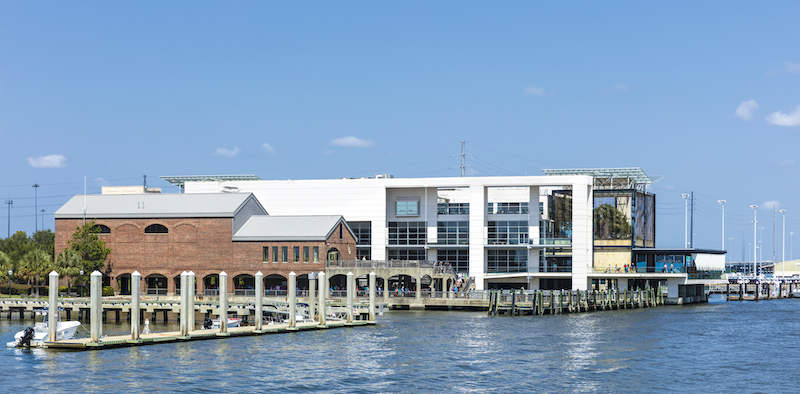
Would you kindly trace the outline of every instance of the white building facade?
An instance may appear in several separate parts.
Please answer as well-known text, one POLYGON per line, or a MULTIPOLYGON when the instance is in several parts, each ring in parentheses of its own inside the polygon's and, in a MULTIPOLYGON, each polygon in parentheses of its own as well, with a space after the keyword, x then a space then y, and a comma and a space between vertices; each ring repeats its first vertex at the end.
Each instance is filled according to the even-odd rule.
MULTIPOLYGON (((394 178, 388 175, 371 178, 316 180, 226 180, 180 181, 186 193, 248 192, 255 195, 269 215, 342 215, 359 238, 359 257, 371 260, 416 260, 443 261, 474 278, 478 290, 500 285, 517 288, 538 289, 546 281, 570 282, 573 290, 590 289, 593 263, 593 177, 586 175, 543 176, 415 178, 394 178), (545 191, 553 189, 571 190, 571 237, 563 239, 546 239, 540 225, 544 223, 542 213, 547 200, 545 191), (551 269, 543 260, 544 250, 556 246, 570 256, 571 262, 568 269, 551 269)), ((161 177, 171 182, 170 177, 161 177)))

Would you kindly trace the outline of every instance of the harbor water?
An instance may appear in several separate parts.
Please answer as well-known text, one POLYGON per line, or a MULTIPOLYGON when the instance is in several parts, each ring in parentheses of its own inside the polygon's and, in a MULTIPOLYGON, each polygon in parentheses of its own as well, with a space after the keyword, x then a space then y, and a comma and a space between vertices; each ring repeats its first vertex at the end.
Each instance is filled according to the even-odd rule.
MULTIPOLYGON (((391 311, 378 318, 378 325, 360 327, 79 352, 36 349, 5 349, 0 352, 0 382, 5 393, 47 390, 54 392, 144 392, 167 391, 206 392, 409 392, 712 392, 797 392, 796 372, 800 354, 800 298, 753 302, 727 302, 715 296, 706 304, 545 316, 489 317, 483 312, 391 311)), ((10 342, 14 333, 33 323, 29 320, 8 319, 0 318, 0 340, 10 342)), ((122 334, 130 330, 124 322, 104 325, 104 334, 122 334)), ((150 325, 153 331, 177 331, 176 323, 150 325)))

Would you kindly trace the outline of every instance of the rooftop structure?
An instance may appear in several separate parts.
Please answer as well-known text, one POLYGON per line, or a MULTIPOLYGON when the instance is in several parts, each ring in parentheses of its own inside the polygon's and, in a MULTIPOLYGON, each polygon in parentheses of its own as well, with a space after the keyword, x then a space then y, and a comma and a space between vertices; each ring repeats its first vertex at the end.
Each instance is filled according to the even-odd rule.
POLYGON ((244 181, 263 180, 259 177, 254 175, 198 175, 194 176, 160 176, 160 178, 174 185, 184 188, 186 182, 207 182, 211 181, 213 182, 236 181, 244 181))
POLYGON ((663 179, 663 176, 649 176, 640 168, 594 168, 592 169, 544 169, 543 172, 548 176, 571 175, 588 175, 594 177, 594 189, 636 189, 646 191, 647 185, 651 184, 663 179))

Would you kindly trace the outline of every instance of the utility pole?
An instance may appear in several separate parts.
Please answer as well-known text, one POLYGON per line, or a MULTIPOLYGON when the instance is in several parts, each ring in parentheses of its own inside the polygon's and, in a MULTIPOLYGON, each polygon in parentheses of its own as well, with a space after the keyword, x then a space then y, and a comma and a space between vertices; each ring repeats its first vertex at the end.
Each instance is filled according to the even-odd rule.
POLYGON ((773 257, 772 261, 774 265, 776 258, 776 210, 774 205, 773 207, 773 257))
POLYGON ((8 206, 8 237, 10 237, 10 220, 11 218, 10 213, 10 209, 13 203, 13 200, 5 200, 5 204, 9 205, 8 206))
POLYGON ((41 209, 41 216, 42 226, 42 230, 46 229, 44 227, 44 217, 45 209, 41 209))
POLYGON ((465 167, 466 169, 465 160, 465 155, 466 157, 465 148, 465 141, 460 141, 461 143, 461 155, 460 153, 461 163, 460 167, 461 173, 461 177, 465 177, 465 167))
POLYGON ((690 242, 690 248, 694 248, 693 240, 694 236, 693 227, 694 207, 694 203, 693 190, 691 193, 691 210, 690 235, 691 233, 690 242))
POLYGON ((36 220, 38 215, 38 191, 39 185, 37 184, 33 184, 32 187, 34 188, 35 192, 35 208, 34 212, 35 232, 38 232, 38 221, 36 220))

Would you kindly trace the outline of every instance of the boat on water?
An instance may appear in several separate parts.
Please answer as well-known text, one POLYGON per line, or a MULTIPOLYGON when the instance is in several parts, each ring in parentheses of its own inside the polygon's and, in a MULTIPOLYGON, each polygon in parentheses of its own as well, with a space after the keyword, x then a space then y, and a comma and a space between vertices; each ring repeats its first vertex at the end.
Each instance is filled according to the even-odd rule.
MULTIPOLYGON (((14 337, 14 341, 8 342, 6 347, 43 347, 45 342, 49 340, 49 328, 47 320, 47 309, 35 311, 37 315, 43 316, 43 321, 35 323, 34 327, 28 327, 24 330, 17 332, 14 337)), ((78 327, 82 324, 78 321, 62 321, 58 318, 57 323, 57 340, 62 340, 71 339, 75 337, 78 327)))
MULTIPOLYGON (((207 318, 203 324, 203 329, 218 329, 222 326, 219 319, 213 319, 207 318)), ((243 319, 235 318, 228 318, 227 323, 227 328, 235 327, 239 327, 243 319)))

